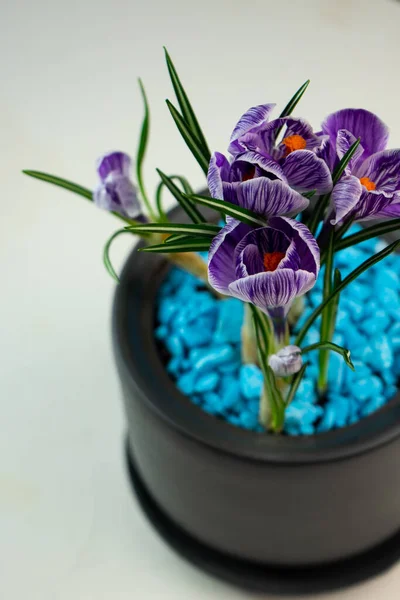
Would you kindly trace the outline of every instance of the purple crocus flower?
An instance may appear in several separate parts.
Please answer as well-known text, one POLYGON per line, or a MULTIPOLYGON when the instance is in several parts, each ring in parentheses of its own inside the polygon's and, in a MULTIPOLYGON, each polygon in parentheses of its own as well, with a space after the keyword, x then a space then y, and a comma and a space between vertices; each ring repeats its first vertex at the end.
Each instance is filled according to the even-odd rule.
POLYGON ((97 170, 101 181, 94 191, 93 196, 94 203, 100 208, 118 213, 125 217, 132 218, 138 217, 141 213, 141 208, 136 189, 130 178, 131 159, 128 155, 122 152, 111 152, 100 157, 97 162, 97 170))
POLYGON ((269 220, 268 226, 256 229, 233 219, 228 219, 227 223, 215 237, 210 247, 208 263, 208 276, 210 284, 220 293, 232 296, 253 304, 269 315, 273 320, 278 336, 282 333, 285 318, 293 300, 311 289, 315 283, 320 269, 320 255, 317 243, 309 230, 303 224, 286 217, 274 217, 269 220))
POLYGON ((222 153, 216 153, 212 156, 208 176, 208 184, 212 196, 221 199, 225 198, 226 184, 235 184, 261 177, 272 179, 279 179, 300 192, 315 190, 319 193, 329 192, 332 186, 331 173, 325 161, 317 155, 326 143, 326 136, 315 135, 312 128, 305 120, 291 117, 280 118, 272 121, 268 120, 274 106, 272 103, 251 108, 241 117, 232 134, 229 148, 234 160, 230 163, 222 153), (279 144, 275 143, 277 129, 284 127, 283 139, 279 144))
POLYGON ((370 112, 362 109, 344 109, 328 116, 322 126, 322 132, 329 136, 329 144, 326 148, 326 158, 332 167, 341 159, 358 137, 361 141, 354 156, 346 168, 345 174, 335 187, 332 194, 333 214, 330 214, 331 224, 336 225, 348 217, 352 217, 358 221, 371 219, 400 217, 400 149, 390 150, 385 149, 388 141, 388 128, 377 116, 370 112))

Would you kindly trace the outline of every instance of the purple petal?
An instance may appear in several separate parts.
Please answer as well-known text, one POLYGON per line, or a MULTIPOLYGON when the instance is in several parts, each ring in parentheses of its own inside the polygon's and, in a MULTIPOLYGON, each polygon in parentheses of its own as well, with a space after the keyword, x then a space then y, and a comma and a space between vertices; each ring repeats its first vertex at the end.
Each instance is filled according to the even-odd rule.
POLYGON ((313 273, 317 278, 320 267, 320 250, 316 240, 308 228, 302 223, 286 217, 274 217, 269 220, 269 226, 284 234, 290 240, 294 240, 297 253, 300 258, 300 268, 313 273))
POLYGON ((126 217, 135 218, 141 214, 141 206, 138 198, 136 189, 129 177, 111 172, 102 184, 101 182, 94 191, 93 196, 94 203, 100 208, 110 211, 116 212, 126 217))
POLYGON ((287 182, 285 174, 282 168, 275 159, 269 156, 255 152, 248 151, 239 155, 231 165, 232 172, 235 168, 235 166, 238 162, 243 163, 241 162, 249 163, 258 167, 265 173, 269 173, 281 180, 287 182))
POLYGON ((210 160, 207 178, 208 187, 212 198, 223 199, 223 190, 222 181, 229 181, 230 164, 224 155, 216 151, 212 156, 210 160))
POLYGON ((249 243, 249 244, 245 246, 243 250, 240 254, 238 260, 236 261, 235 278, 239 279, 251 275, 264 271, 264 267, 262 255, 257 245, 249 243))
POLYGON ((355 210, 355 216, 357 221, 366 221, 377 218, 381 215, 387 218, 390 218, 392 210, 388 208, 395 205, 392 204, 393 199, 393 195, 385 192, 373 191, 368 191, 364 188, 361 194, 361 196, 355 210))
POLYGON ((326 163, 313 152, 308 150, 297 150, 290 153, 285 160, 283 165, 283 169, 289 184, 300 192, 310 191, 315 189, 319 194, 324 194, 330 191, 332 187, 332 180, 330 171, 326 163))
POLYGON ((251 302, 265 312, 270 308, 284 307, 289 305, 296 296, 298 288, 295 272, 289 269, 280 269, 270 272, 263 272, 236 280, 229 285, 229 291, 231 295, 247 302, 251 302))
POLYGON ((331 143, 330 139, 328 135, 323 134, 323 132, 319 132, 315 135, 320 138, 320 146, 315 151, 318 157, 322 159, 328 166, 331 172, 335 166, 335 162, 337 162, 337 158, 335 150, 331 143))
POLYGON ((267 218, 273 216, 287 215, 288 216, 294 216, 308 207, 309 201, 280 180, 270 180, 264 177, 259 177, 239 184, 235 191, 237 196, 237 204, 267 218))
POLYGON ((303 295, 309 291, 315 284, 317 279, 315 275, 305 270, 300 269, 295 272, 296 278, 297 292, 297 296, 303 295))
POLYGON ((381 151, 373 155, 363 163, 362 167, 360 170, 360 177, 367 177, 375 183, 377 191, 394 192, 400 189, 400 149, 381 151))
MULTIPOLYGON (((245 255, 243 254, 246 247, 250 245, 257 247, 259 255, 263 257, 264 253, 279 252, 286 253, 292 239, 279 229, 268 226, 255 229, 252 229, 240 240, 235 249, 234 258, 237 264, 242 260, 245 255)), ((262 266, 262 270, 264 270, 264 266, 262 266)), ((281 219, 277 218, 278 222, 281 219)))
POLYGON ((131 160, 129 156, 125 153, 118 151, 105 154, 97 160, 96 167, 101 180, 104 182, 107 177, 112 173, 123 175, 128 177, 130 173, 131 160))
POLYGON ((336 147, 336 138, 339 130, 346 130, 355 136, 355 138, 361 138, 361 143, 365 150, 363 158, 385 149, 387 144, 389 133, 387 126, 374 114, 364 109, 344 109, 329 115, 322 124, 322 129, 324 133, 329 135, 333 146, 336 147))
MULTIPOLYGON (((357 140, 357 139, 353 134, 348 131, 343 129, 338 131, 336 143, 336 147, 337 153, 340 161, 346 153, 350 148, 357 140)), ((346 174, 350 175, 354 170, 357 164, 360 160, 364 152, 364 148, 360 143, 355 152, 352 158, 348 164, 345 170, 346 174)))
POLYGON ((400 218, 400 195, 395 195, 391 203, 381 210, 375 215, 375 218, 381 218, 385 219, 390 218, 400 218))
POLYGON ((246 133, 260 126, 263 122, 268 120, 270 114, 275 106, 275 104, 267 104, 263 105, 259 105, 251 108, 243 114, 234 129, 230 139, 230 143, 228 151, 233 155, 243 151, 243 149, 238 141, 239 138, 246 133))
POLYGON ((209 282, 218 292, 229 295, 229 285, 235 278, 235 267, 234 254, 237 245, 240 241, 251 229, 251 227, 233 219, 229 219, 226 224, 214 238, 211 244, 208 256, 208 276, 209 282))
POLYGON ((350 175, 351 176, 344 176, 334 187, 331 198, 335 213, 335 217, 330 221, 332 225, 335 225, 342 221, 343 218, 351 214, 354 209, 359 203, 362 191, 362 187, 358 178, 350 175))

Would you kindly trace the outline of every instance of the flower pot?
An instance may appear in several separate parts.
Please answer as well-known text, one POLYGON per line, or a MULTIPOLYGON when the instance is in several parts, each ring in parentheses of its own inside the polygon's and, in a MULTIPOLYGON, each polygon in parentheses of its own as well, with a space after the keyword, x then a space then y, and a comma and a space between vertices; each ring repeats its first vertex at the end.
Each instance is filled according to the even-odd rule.
MULTIPOLYGON (((127 452, 130 476, 138 497, 147 515, 165 539, 187 558, 201 567, 238 585, 260 591, 291 593, 309 593, 345 586, 374 575, 390 566, 400 555, 400 394, 377 412, 353 425, 324 434, 295 438, 250 432, 234 427, 203 412, 183 395, 168 376, 153 336, 155 299, 158 287, 169 266, 160 255, 138 253, 134 250, 127 261, 115 297, 113 320, 114 347, 127 416, 127 452)), ((178 209, 174 214, 182 221, 182 215, 178 209)))

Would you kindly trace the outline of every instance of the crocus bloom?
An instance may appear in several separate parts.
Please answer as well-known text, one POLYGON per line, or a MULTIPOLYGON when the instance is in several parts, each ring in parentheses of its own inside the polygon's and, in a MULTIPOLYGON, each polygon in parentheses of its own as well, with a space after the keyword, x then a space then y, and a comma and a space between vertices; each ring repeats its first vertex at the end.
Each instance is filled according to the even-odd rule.
POLYGON ((292 375, 296 373, 301 369, 303 362, 301 354, 301 350, 298 346, 292 345, 288 345, 281 349, 275 354, 270 355, 268 362, 269 365, 276 375, 280 377, 284 377, 292 375))
POLYGON ((332 199, 334 214, 330 215, 331 223, 335 225, 347 217, 352 217, 357 221, 370 219, 400 217, 400 149, 386 150, 388 138, 388 130, 385 124, 374 114, 362 109, 344 109, 327 117, 322 126, 323 133, 329 136, 329 151, 326 155, 332 166, 341 159, 358 137, 361 141, 354 156, 346 168, 346 172, 333 190, 332 199))
POLYGON ((253 304, 269 315, 277 326, 278 335, 283 331, 278 331, 284 323, 285 318, 293 300, 313 288, 319 272, 320 262, 319 249, 315 239, 305 225, 286 217, 274 217, 269 220, 268 226, 255 229, 231 218, 213 240, 209 251, 208 274, 210 284, 220 293, 232 296, 253 304))
POLYGON ((94 203, 99 207, 106 210, 116 212, 125 217, 134 218, 141 214, 141 208, 136 189, 130 178, 131 159, 128 155, 122 152, 113 152, 103 155, 97 162, 97 170, 101 181, 94 191, 93 196, 94 203))
POLYGON ((241 117, 232 134, 229 149, 234 158, 231 164, 221 153, 215 153, 211 159, 208 177, 208 184, 212 196, 220 199, 225 198, 226 183, 234 184, 260 177, 279 179, 300 192, 315 190, 319 193, 325 193, 331 190, 332 184, 330 171, 325 161, 317 155, 326 141, 324 136, 314 134, 312 128, 305 120, 291 117, 280 118, 269 122, 269 117, 274 106, 272 103, 251 108, 241 117), (284 127, 283 139, 278 145, 274 144, 277 130, 284 127))

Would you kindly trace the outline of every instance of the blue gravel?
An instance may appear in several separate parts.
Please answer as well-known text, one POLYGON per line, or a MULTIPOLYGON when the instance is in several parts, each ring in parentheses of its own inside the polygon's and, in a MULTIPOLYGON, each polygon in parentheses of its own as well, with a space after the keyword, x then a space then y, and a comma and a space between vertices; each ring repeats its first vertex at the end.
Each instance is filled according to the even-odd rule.
MULTIPOLYGON (((286 411, 285 432, 290 435, 309 435, 352 424, 380 408, 397 393, 400 369, 400 255, 391 255, 362 275, 341 294, 334 342, 350 349, 356 369, 353 373, 338 354, 330 353, 327 400, 322 405, 318 403, 316 388, 318 353, 313 351, 307 355, 309 365, 293 402, 286 411)), ((221 301, 216 300, 195 277, 177 268, 172 268, 158 293, 156 339, 166 347, 170 355, 167 369, 179 389, 206 412, 247 430, 264 431, 258 422, 259 398, 263 382, 262 373, 256 365, 241 365, 240 334, 243 317, 243 304, 238 300, 231 298, 221 301)), ((342 251, 336 255, 336 264, 344 277, 357 266, 385 245, 383 241, 371 240, 342 251)), ((313 309, 321 300, 323 276, 322 271, 316 286, 306 297, 305 309, 296 326, 295 333, 313 309)), ((302 345, 308 345, 319 340, 319 320, 308 333, 302 345)), ((353 226, 351 234, 359 228, 353 226)))

